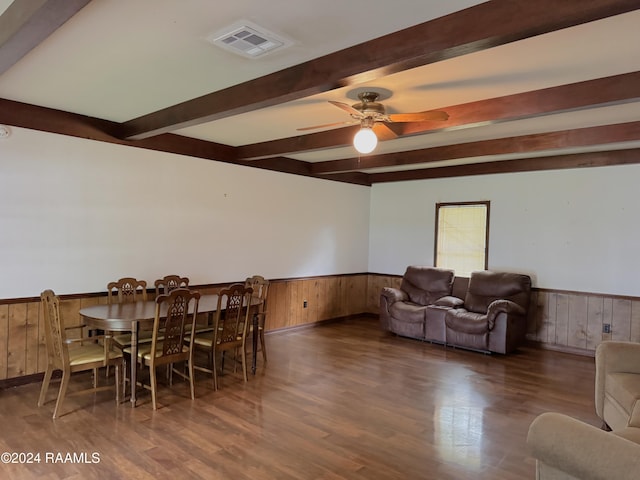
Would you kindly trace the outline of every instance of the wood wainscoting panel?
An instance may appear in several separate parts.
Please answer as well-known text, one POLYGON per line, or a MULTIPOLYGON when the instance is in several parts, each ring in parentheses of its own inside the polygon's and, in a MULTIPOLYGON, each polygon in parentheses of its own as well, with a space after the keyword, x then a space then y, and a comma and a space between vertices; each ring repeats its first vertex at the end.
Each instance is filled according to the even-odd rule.
POLYGON ((9 349, 7 363, 7 374, 9 378, 22 376, 26 375, 27 341, 27 304, 16 303, 9 306, 9 330, 8 341, 9 349))
POLYGON ((272 281, 269 288, 268 307, 268 313, 264 330, 269 331, 312 324, 318 322, 351 315, 364 313, 368 274, 358 275, 342 275, 321 277, 306 279, 292 279, 272 281))
POLYGON ((8 339, 9 339, 8 330, 9 305, 0 305, 0 380, 8 378, 8 366, 7 364, 9 352, 9 348, 8 339))
POLYGON ((369 313, 379 314, 380 298, 380 294, 383 287, 401 288, 400 287, 402 280, 402 276, 398 275, 390 275, 370 274, 368 280, 367 289, 366 312, 369 313))
POLYGON ((358 275, 356 276, 352 276, 346 277, 347 281, 347 289, 345 290, 346 296, 345 301, 348 306, 348 310, 347 315, 351 315, 360 314, 366 311, 366 304, 368 281, 368 275, 358 275))
MULTIPOLYGON (((527 324, 527 339, 545 348, 592 356, 599 344, 604 340, 640 341, 640 298, 533 288, 527 324), (610 333, 603 333, 605 323, 610 326, 610 333)), ((380 293, 383 287, 400 288, 402 275, 362 274, 331 275, 308 278, 272 280, 269 288, 268 311, 265 327, 266 331, 273 331, 306 326, 325 321, 366 313, 375 315, 379 313, 380 293)), ((32 376, 45 370, 46 362, 45 330, 39 299, 7 299, 0 303, 0 380, 32 376)), ((80 325, 79 308, 107 302, 106 295, 86 293, 61 298, 61 311, 67 325, 80 325)), ((225 284, 195 286, 202 293, 217 293, 225 284)), ((70 331, 70 336, 79 336, 79 331, 70 331)))
POLYGON ((597 296, 589 296, 587 299, 587 336, 586 349, 594 351, 599 343, 602 341, 604 317, 604 298, 597 296))
POLYGON ((569 345, 568 341, 569 321, 569 299, 567 294, 558 294, 556 297, 556 307, 555 330, 555 338, 554 343, 561 345, 569 345))
POLYGON ((269 287, 268 295, 267 314, 265 321, 265 330, 273 330, 283 328, 288 320, 289 300, 287 293, 287 287, 285 282, 272 282, 269 287))
POLYGON ((631 329, 630 340, 634 342, 640 342, 640 300, 632 301, 631 308, 631 329))
POLYGON ((588 297, 583 295, 572 294, 568 296, 568 332, 567 345, 571 347, 583 349, 587 349, 587 336, 588 314, 588 297))
POLYGON ((598 294, 585 292, 568 292, 545 289, 535 291, 534 315, 530 317, 527 333, 528 338, 541 344, 556 349, 588 354, 593 354, 600 343, 607 340, 640 342, 640 299, 611 295, 598 294), (605 325, 609 325, 610 333, 605 333, 605 325))
POLYGON ((44 334, 44 325, 42 325, 42 336, 41 336, 40 313, 40 302, 31 302, 26 305, 27 309, 26 318, 26 346, 25 371, 27 375, 33 375, 43 370, 39 370, 39 360, 41 356, 46 356, 46 350, 44 334))
POLYGON ((631 337, 631 300, 627 299, 615 298, 613 299, 612 320, 611 325, 612 339, 618 341, 629 341, 631 337))

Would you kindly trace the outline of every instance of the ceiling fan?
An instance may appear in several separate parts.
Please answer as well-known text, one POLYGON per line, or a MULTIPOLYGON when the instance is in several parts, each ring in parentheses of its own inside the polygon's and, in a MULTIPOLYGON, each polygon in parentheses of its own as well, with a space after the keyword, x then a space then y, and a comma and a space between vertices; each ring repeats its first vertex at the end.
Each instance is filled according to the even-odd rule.
POLYGON ((443 121, 448 119, 449 115, 443 111, 431 111, 411 113, 387 114, 383 104, 377 101, 379 93, 371 91, 367 91, 357 94, 361 102, 351 105, 334 101, 328 102, 345 111, 353 118, 349 121, 338 122, 301 128, 296 130, 303 131, 340 125, 361 124, 361 129, 354 138, 354 145, 360 153, 369 153, 375 148, 378 139, 387 140, 397 138, 397 134, 385 124, 397 122, 401 123, 431 121, 443 121), (364 143, 360 144, 359 137, 364 138, 364 143))

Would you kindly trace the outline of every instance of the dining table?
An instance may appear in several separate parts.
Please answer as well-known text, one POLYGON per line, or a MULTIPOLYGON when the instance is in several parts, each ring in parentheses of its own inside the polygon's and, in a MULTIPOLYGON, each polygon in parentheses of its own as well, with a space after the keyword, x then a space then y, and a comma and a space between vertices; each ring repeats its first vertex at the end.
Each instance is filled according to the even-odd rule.
MULTIPOLYGON (((136 406, 137 365, 138 333, 142 328, 151 328, 155 319, 156 301, 138 301, 129 303, 102 304, 80 308, 79 313, 83 320, 85 325, 92 328, 112 332, 131 332, 131 358, 130 381, 131 387, 130 400, 132 407, 136 406)), ((258 339, 258 322, 257 307, 262 301, 252 296, 251 305, 253 310, 252 321, 252 361, 251 368, 252 374, 256 374, 256 355, 258 339)), ((208 325, 213 325, 212 318, 218 307, 218 294, 202 294, 198 303, 198 313, 208 313, 208 325)), ((189 309, 193 311, 194 302, 190 302, 189 309)))

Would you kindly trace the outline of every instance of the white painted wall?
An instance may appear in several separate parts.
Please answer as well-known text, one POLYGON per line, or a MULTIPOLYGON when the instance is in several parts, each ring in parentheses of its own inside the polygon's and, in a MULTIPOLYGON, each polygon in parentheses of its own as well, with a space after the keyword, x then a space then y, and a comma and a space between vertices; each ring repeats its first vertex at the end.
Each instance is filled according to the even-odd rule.
POLYGON ((15 128, 11 137, 0 142, 0 299, 36 296, 47 287, 61 294, 103 291, 107 283, 124 275, 153 280, 171 272, 189 276, 194 284, 234 281, 256 273, 275 278, 362 272, 402 274, 408 264, 433 264, 435 202, 491 200, 489 268, 530 273, 536 287, 639 296, 640 193, 637 187, 640 166, 635 165, 378 184, 369 188, 261 170, 15 128))
POLYGON ((261 274, 269 278, 279 278, 363 272, 368 270, 369 188, 279 173, 170 154, 91 141, 12 127, 12 137, 0 141, 0 298, 35 297, 44 289, 51 288, 59 294, 104 291, 108 282, 124 276, 133 276, 151 282, 167 274, 188 275, 194 284, 236 281, 253 274, 261 274))
POLYGON ((531 274, 535 287, 612 294, 640 296, 640 187, 640 165, 621 166, 482 176, 377 184, 372 187, 369 256, 369 272, 401 275, 409 264, 433 265, 435 208, 437 202, 491 200, 489 252, 489 269, 531 274))

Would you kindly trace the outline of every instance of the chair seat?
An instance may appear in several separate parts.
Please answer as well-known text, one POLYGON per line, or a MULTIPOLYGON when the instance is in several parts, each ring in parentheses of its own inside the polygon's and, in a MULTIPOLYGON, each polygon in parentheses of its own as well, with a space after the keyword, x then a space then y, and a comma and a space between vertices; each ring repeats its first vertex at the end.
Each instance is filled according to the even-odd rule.
MULTIPOLYGON (((151 351, 152 343, 145 343, 144 345, 140 345, 138 349, 138 357, 142 358, 146 361, 151 360, 151 351)), ((162 352, 162 347, 158 346, 156 349, 156 357, 160 356, 162 352)), ((185 345, 182 348, 182 353, 186 353, 189 351, 189 347, 185 345)), ((131 355, 131 348, 125 348, 124 352, 131 355)))
MULTIPOLYGON (((69 348, 69 363, 71 367, 93 363, 104 363, 105 359, 105 351, 103 346, 98 344, 90 344, 77 347, 73 347, 69 348)), ((121 352, 111 352, 109 360, 114 360, 122 357, 121 352)))
MULTIPOLYGON (((200 333, 196 332, 197 334, 194 339, 194 345, 201 347, 211 348, 212 346, 214 333, 212 329, 200 333)), ((237 342, 242 342, 242 337, 241 335, 236 338, 237 342)), ((190 342, 190 336, 185 337, 185 342, 188 343, 190 342)))
MULTIPOLYGON (((202 326, 196 326, 195 330, 196 334, 206 333, 207 332, 213 332, 213 326, 208 325, 204 325, 202 326)), ((189 333, 190 333, 191 329, 186 327, 185 331, 189 333)))
MULTIPOLYGON (((112 341, 115 346, 121 349, 131 346, 131 334, 128 333, 124 334, 115 335, 112 337, 112 341)), ((138 344, 149 342, 149 344, 152 340, 152 331, 145 330, 138 332, 138 344)))
MULTIPOLYGON (((214 333, 212 329, 199 333, 196 330, 196 334, 193 340, 194 346, 202 347, 211 348, 213 341, 213 335, 214 333)), ((185 343, 191 343, 191 335, 185 336, 185 343)))

